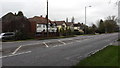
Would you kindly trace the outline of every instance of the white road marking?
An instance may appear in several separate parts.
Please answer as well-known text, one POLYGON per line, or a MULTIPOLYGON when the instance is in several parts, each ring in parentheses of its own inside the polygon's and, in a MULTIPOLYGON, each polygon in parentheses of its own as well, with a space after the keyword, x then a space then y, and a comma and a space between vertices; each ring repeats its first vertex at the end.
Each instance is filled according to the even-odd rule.
POLYGON ((28 52, 17 53, 19 54, 14 54, 6 56, 4 56, 0 57, 0 59, 3 58, 11 57, 24 54, 33 52, 31 51, 26 51, 28 52))
POLYGON ((82 42, 80 41, 75 41, 78 42, 82 42))
POLYGON ((2 58, 6 58, 8 56, 4 56, 0 57, 0 60, 2 58))
POLYGON ((90 56, 100 51, 109 46, 110 45, 107 45, 97 50, 89 52, 87 55, 90 56))
POLYGON ((58 40, 59 42, 65 45, 66 43, 60 40, 58 40))
POLYGON ((52 47, 57 47, 58 45, 54 46, 52 47))
POLYGON ((22 45, 18 47, 12 54, 15 54, 22 46, 22 45))
POLYGON ((44 41, 43 44, 47 47, 49 47, 44 41))

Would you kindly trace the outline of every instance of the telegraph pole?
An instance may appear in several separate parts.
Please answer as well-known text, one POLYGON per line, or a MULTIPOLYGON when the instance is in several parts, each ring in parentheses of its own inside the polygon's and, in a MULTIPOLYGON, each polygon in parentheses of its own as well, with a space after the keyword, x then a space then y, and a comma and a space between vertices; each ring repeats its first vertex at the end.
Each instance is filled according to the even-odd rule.
POLYGON ((47 17, 46 15, 47 21, 47 38, 49 36, 48 27, 49 20, 48 19, 48 0, 47 1, 47 17))
POLYGON ((86 5, 85 8, 85 23, 84 34, 86 34, 86 5))

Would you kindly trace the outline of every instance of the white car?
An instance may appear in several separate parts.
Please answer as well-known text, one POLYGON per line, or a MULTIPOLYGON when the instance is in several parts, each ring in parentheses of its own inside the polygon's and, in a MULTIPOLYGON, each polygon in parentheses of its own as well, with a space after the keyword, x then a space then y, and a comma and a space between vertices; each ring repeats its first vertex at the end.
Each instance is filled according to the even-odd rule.
POLYGON ((0 39, 2 39, 2 38, 5 33, 1 33, 0 35, 0 39))
POLYGON ((5 39, 10 39, 14 37, 15 35, 15 33, 13 32, 7 32, 5 33, 1 33, 0 35, 0 39, 4 40, 5 39))

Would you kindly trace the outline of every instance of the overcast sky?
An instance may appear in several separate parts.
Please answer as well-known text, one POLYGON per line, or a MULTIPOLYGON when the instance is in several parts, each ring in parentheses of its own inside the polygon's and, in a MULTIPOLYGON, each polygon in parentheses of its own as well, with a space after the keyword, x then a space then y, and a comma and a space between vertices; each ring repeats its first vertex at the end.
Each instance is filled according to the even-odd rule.
MULTIPOLYGON (((108 16, 109 16, 113 15, 118 16, 118 7, 115 3, 119 1, 120 0, 49 0, 49 18, 54 21, 54 20, 58 21, 56 20, 66 20, 67 16, 68 17, 70 22, 71 20, 71 19, 74 15, 75 19, 75 22, 79 22, 84 23, 85 15, 85 6, 89 6, 89 5, 93 7, 88 7, 87 10, 87 25, 91 25, 93 23, 97 23, 95 22, 99 20, 100 19, 104 19, 108 16)), ((46 0, 0 0, 0 17, 1 17, 9 12, 17 13, 19 11, 23 11, 24 15, 28 18, 32 18, 31 17, 43 15, 44 17, 46 14, 46 0)))

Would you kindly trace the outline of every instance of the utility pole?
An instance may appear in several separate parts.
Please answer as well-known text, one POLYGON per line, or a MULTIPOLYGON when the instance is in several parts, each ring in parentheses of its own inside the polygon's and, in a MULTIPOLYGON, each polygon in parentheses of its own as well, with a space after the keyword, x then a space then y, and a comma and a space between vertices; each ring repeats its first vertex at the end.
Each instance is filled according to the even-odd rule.
POLYGON ((46 15, 47 21, 47 26, 46 24, 47 28, 47 38, 49 36, 48 27, 49 20, 48 19, 48 0, 47 1, 47 17, 46 15))
POLYGON ((86 5, 85 7, 85 24, 84 28, 85 26, 84 30, 84 34, 86 34, 86 5))

